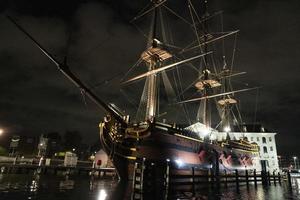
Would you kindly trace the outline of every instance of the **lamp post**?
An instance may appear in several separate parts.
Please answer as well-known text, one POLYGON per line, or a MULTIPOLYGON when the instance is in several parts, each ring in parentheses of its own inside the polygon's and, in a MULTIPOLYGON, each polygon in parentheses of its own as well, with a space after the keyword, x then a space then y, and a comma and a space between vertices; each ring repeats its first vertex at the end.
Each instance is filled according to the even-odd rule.
POLYGON ((298 168, 296 160, 297 160, 297 157, 295 156, 293 157, 295 168, 296 170, 298 168))

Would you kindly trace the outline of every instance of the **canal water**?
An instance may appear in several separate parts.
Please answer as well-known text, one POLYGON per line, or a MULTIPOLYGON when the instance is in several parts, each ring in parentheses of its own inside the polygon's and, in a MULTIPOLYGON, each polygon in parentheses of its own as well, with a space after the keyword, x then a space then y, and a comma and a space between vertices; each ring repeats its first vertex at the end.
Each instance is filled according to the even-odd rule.
MULTIPOLYGON (((93 178, 86 176, 73 176, 35 175, 7 174, 0 174, 0 200, 54 200, 88 200, 131 199, 130 185, 119 184, 117 180, 93 178)), ((202 189, 194 194, 187 191, 170 191, 167 198, 164 194, 164 199, 185 199, 201 200, 212 199, 229 200, 233 199, 240 200, 271 200, 294 199, 300 199, 300 178, 292 178, 293 185, 291 190, 288 186, 287 188, 287 183, 283 182, 282 185, 277 184, 276 187, 273 183, 271 186, 265 187, 258 185, 256 189, 254 185, 246 186, 240 186, 238 190, 233 185, 219 190, 209 187, 202 189)), ((157 189, 156 193, 163 193, 163 190, 157 189)), ((144 197, 144 199, 155 199, 153 196, 151 197, 144 197)))

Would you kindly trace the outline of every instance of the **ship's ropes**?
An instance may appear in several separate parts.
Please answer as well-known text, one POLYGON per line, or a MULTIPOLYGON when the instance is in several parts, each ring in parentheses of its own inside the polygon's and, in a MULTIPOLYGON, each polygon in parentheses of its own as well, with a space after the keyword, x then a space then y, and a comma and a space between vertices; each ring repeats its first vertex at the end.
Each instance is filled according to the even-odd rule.
POLYGON ((145 164, 145 158, 143 158, 141 162, 136 162, 134 168, 133 178, 132 193, 131 199, 134 200, 142 200, 143 198, 143 183, 145 164))

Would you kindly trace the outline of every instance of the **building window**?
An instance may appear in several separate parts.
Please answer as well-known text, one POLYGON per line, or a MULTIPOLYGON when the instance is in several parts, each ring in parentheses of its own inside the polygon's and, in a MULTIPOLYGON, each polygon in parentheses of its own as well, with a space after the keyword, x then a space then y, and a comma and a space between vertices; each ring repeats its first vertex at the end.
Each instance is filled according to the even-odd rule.
POLYGON ((253 141, 253 137, 252 136, 250 140, 253 141))
POLYGON ((271 151, 273 151, 273 147, 271 145, 270 150, 271 151))
POLYGON ((263 143, 266 143, 266 139, 267 138, 263 137, 262 138, 263 143))
POLYGON ((260 141, 259 138, 260 137, 257 137, 257 141, 260 141))
POLYGON ((273 141, 272 140, 271 136, 270 138, 269 136, 269 142, 273 141))
POLYGON ((267 147, 265 145, 263 148, 263 152, 266 153, 268 153, 267 147))

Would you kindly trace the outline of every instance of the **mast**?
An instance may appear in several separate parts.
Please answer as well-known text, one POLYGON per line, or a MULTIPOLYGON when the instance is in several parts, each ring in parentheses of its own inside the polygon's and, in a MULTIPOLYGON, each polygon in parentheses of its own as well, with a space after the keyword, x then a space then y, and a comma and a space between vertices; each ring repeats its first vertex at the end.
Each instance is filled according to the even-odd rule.
MULTIPOLYGON (((210 116, 207 115, 211 112, 210 111, 209 100, 208 99, 204 99, 204 106, 203 121, 207 128, 211 126, 210 121, 210 116)), ((208 39, 207 36, 208 31, 208 27, 207 20, 205 20, 204 25, 204 43, 205 41, 204 50, 205 54, 208 50, 208 46, 206 43, 208 39)), ((204 80, 209 80, 208 74, 209 75, 208 67, 208 63, 207 56, 204 56, 205 63, 204 64, 204 80)), ((210 89, 208 85, 205 85, 204 90, 204 95, 208 96, 209 94, 210 96, 209 89, 210 89)), ((204 17, 208 16, 207 0, 204 1, 205 5, 204 17)))
POLYGON ((157 115, 158 106, 158 74, 153 72, 157 70, 161 65, 163 61, 173 56, 167 52, 167 51, 159 47, 159 41, 157 38, 157 28, 158 8, 162 1, 163 0, 152 0, 154 7, 153 20, 152 33, 150 33, 150 44, 151 46, 147 48, 147 50, 143 52, 141 56, 142 60, 146 63, 148 70, 149 75, 147 76, 145 86, 142 97, 145 96, 146 105, 145 116, 144 120, 153 122, 156 115, 157 115))
MULTIPOLYGON (((146 82, 147 85, 146 88, 148 94, 147 94, 146 113, 145 118, 146 122, 148 120, 153 121, 156 114, 157 106, 157 80, 157 75, 155 74, 153 74, 149 76, 146 82)), ((154 12, 154 19, 152 37, 152 48, 156 48, 158 46, 157 45, 155 41, 156 37, 156 33, 157 13, 157 8, 155 5, 154 12)), ((154 70, 156 69, 159 62, 156 56, 152 56, 150 59, 150 61, 148 64, 148 71, 154 70)), ((152 3, 157 4, 156 0, 152 3)))

